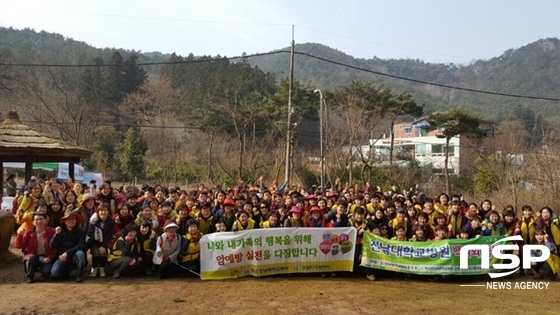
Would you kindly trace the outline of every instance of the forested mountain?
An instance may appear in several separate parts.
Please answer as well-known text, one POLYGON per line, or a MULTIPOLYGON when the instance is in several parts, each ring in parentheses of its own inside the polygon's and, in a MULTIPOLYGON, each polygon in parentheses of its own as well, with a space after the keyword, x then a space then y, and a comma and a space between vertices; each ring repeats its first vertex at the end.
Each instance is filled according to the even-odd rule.
MULTIPOLYGON (((553 38, 539 40, 518 49, 509 49, 501 55, 489 60, 478 60, 468 65, 440 64, 427 63, 417 59, 358 59, 332 48, 319 44, 297 44, 295 48, 295 78, 301 82, 307 82, 319 88, 328 89, 347 86, 354 80, 360 80, 390 87, 399 92, 406 91, 410 92, 419 104, 425 104, 425 112, 431 112, 459 106, 468 108, 481 113, 490 119, 499 121, 510 116, 514 109, 527 107, 539 114, 550 112, 556 115, 558 103, 554 102, 490 95, 445 88, 396 79, 350 68, 310 57, 305 54, 367 70, 412 79, 440 84, 501 93, 554 98, 560 98, 560 40, 553 38)), ((3 62, 12 63, 53 63, 76 64, 93 63, 102 59, 106 64, 110 61, 115 49, 107 48, 95 48, 82 42, 67 38, 61 35, 24 29, 0 28, 0 56, 3 62)), ((289 71, 289 52, 246 58, 250 64, 258 67, 264 72, 275 74, 277 80, 287 76, 289 71)), ((157 52, 144 53, 116 49, 125 58, 131 54, 137 54, 139 63, 169 61, 171 55, 157 52)), ((161 65, 144 67, 149 76, 158 75, 162 69, 161 65)), ((288 47, 277 51, 289 51, 288 47)))
MULTIPOLYGON (((425 105, 428 112, 460 106, 475 110, 494 120, 508 118, 514 108, 529 107, 539 112, 557 112, 558 103, 511 97, 495 96, 479 93, 456 90, 396 79, 350 68, 316 59, 299 53, 307 54, 345 64, 358 68, 401 77, 440 84, 507 94, 525 95, 552 98, 560 98, 560 40, 553 38, 539 40, 518 49, 509 49, 500 56, 487 60, 479 60, 468 65, 442 64, 427 63, 420 60, 404 59, 357 59, 335 49, 318 44, 300 44, 295 46, 295 79, 308 81, 320 88, 329 88, 346 86, 353 80, 369 81, 391 87, 396 90, 410 92, 418 102, 425 105)), ((283 53, 249 59, 251 63, 266 71, 282 76, 288 75, 289 53, 283 53)), ((278 51, 290 51, 288 47, 278 51)))

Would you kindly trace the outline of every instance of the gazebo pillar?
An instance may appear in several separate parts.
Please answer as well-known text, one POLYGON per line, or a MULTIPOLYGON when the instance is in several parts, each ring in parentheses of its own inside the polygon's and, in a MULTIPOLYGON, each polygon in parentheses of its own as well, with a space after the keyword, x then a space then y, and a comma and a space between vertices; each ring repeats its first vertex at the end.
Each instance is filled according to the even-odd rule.
POLYGON ((75 165, 74 161, 70 160, 68 164, 69 164, 69 176, 72 180, 73 183, 75 180, 75 165))
POLYGON ((26 161, 25 164, 25 181, 24 185, 27 185, 31 179, 33 168, 33 163, 30 161, 26 161))
MULTIPOLYGON (((4 195, 4 189, 3 185, 4 181, 4 173, 3 162, 4 161, 0 160, 0 174, 2 174, 2 181, 0 181, 0 196, 3 197, 4 195)), ((1 202, 1 197, 0 200, 1 202)))

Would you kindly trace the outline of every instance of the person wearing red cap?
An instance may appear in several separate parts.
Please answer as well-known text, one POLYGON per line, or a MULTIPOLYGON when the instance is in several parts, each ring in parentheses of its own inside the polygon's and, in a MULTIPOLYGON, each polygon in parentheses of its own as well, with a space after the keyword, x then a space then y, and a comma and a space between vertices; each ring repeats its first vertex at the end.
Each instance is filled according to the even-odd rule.
POLYGON ((316 205, 312 205, 309 211, 309 215, 306 222, 308 227, 327 227, 327 223, 325 218, 321 211, 320 207, 316 205))
POLYGON ((226 225, 226 230, 228 231, 232 231, 233 227, 234 224, 236 220, 236 216, 233 212, 233 210, 236 205, 232 198, 231 197, 227 197, 224 201, 222 205, 223 205, 223 212, 220 216, 224 221, 226 225))

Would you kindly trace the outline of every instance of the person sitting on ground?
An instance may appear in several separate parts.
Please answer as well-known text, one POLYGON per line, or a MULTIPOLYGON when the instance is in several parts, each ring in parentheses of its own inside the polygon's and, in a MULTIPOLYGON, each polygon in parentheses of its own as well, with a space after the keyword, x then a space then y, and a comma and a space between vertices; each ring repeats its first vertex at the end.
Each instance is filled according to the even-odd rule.
POLYGON ((48 278, 51 274, 52 265, 56 257, 56 251, 50 247, 50 242, 55 233, 55 229, 46 225, 46 218, 44 214, 36 213, 33 216, 33 223, 34 227, 25 231, 22 230, 18 232, 15 242, 15 247, 19 249, 23 249, 24 254, 23 259, 24 269, 26 276, 26 283, 34 283, 34 274, 38 269, 43 277, 48 278))
POLYGON ((137 227, 133 222, 124 228, 117 240, 112 247, 110 253, 107 258, 107 260, 114 271, 113 278, 118 278, 132 268, 136 268, 143 259, 139 256, 139 245, 137 237, 137 227))
MULTIPOLYGON (((532 262, 532 266, 531 268, 534 274, 534 280, 551 279, 555 279, 557 274, 560 270, 560 259, 557 253, 555 244, 551 242, 549 237, 544 230, 536 228, 535 233, 535 238, 533 243, 539 245, 543 245, 547 247, 550 251, 550 256, 546 261, 540 262, 532 262)), ((537 257, 543 254, 539 251, 532 251, 530 256, 537 257)))
POLYGON ((76 282, 82 282, 84 270, 87 262, 86 257, 86 240, 85 242, 86 232, 78 226, 82 217, 72 212, 67 212, 61 220, 61 225, 55 229, 55 234, 51 240, 50 247, 57 249, 58 257, 53 264, 50 275, 54 278, 60 278, 68 275, 72 269, 76 268, 76 282))
POLYGON ((139 245, 139 259, 140 257, 139 264, 141 269, 145 270, 146 274, 151 275, 153 270, 153 261, 154 251, 156 247, 155 243, 157 238, 155 231, 153 232, 151 223, 147 221, 143 221, 139 227, 139 233, 137 233, 137 237, 139 245))
POLYGON ((203 235, 198 228, 198 222, 194 219, 190 218, 188 222, 188 231, 184 237, 183 250, 181 254, 181 265, 187 269, 197 274, 200 272, 200 244, 199 242, 203 235))
POLYGON ((101 203, 98 208, 98 212, 93 216, 91 220, 95 219, 95 221, 91 221, 87 231, 86 240, 87 246, 90 250, 92 257, 92 268, 89 276, 94 277, 98 276, 102 277, 106 277, 105 269, 109 246, 109 242, 113 239, 114 225, 114 221, 110 216, 108 207, 103 203, 101 203))
POLYGON ((170 220, 164 224, 164 233, 157 238, 156 245, 156 250, 153 259, 154 266, 156 269, 158 278, 162 279, 169 276, 176 275, 179 271, 178 258, 181 248, 181 237, 176 232, 178 228, 177 224, 174 221, 170 220))

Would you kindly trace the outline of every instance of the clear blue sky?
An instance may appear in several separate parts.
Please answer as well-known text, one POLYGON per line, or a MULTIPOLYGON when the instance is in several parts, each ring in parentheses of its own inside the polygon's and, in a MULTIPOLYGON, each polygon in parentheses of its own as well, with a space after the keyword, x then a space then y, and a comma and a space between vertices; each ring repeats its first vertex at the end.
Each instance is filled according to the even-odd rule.
POLYGON ((429 62, 466 64, 475 59, 488 59, 499 55, 509 48, 518 48, 539 39, 550 37, 560 38, 560 1, 476 0, 361 0, 349 1, 311 0, 218 0, 214 1, 164 0, 153 1, 141 0, 3 0, 0 12, 0 26, 41 30, 58 33, 100 48, 110 47, 139 50, 143 52, 158 51, 165 53, 238 56, 245 52, 249 54, 279 49, 290 45, 294 24, 296 43, 314 42, 324 44, 359 58, 416 58, 429 62))

